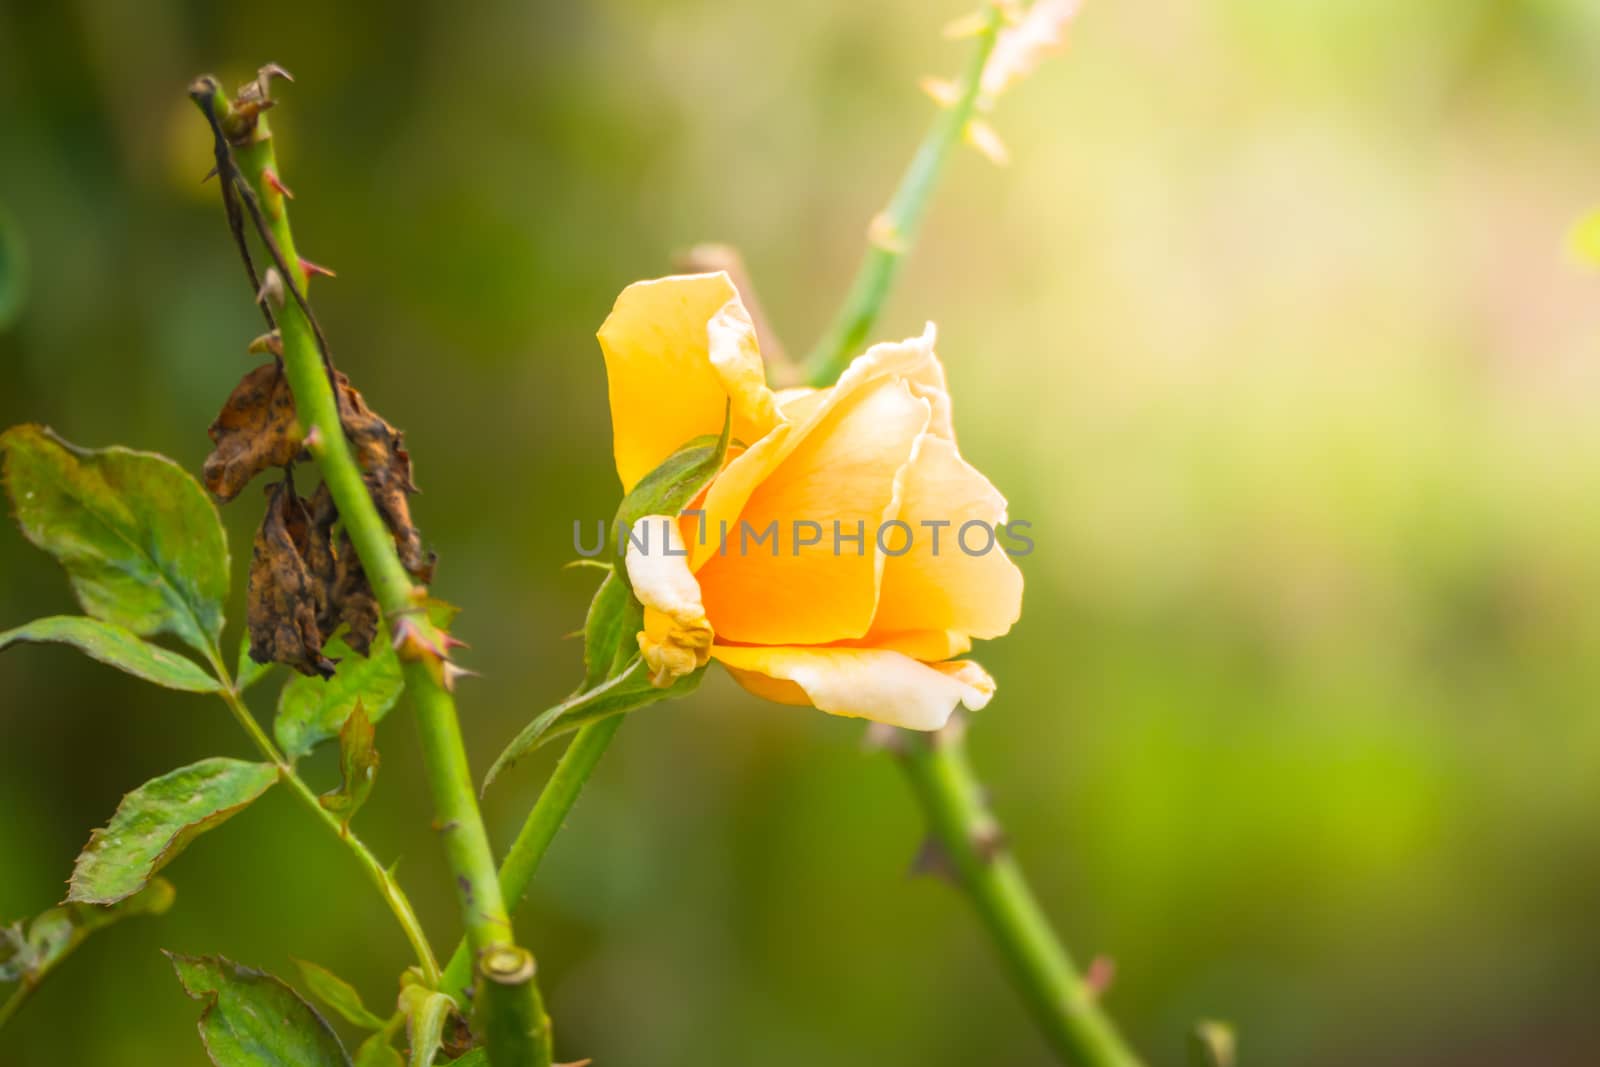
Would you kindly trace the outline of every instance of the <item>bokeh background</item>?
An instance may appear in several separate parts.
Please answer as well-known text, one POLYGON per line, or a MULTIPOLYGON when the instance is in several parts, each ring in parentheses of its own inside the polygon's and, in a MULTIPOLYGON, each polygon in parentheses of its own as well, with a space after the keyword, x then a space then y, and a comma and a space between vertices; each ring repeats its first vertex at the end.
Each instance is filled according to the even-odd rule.
MULTIPOLYGON (((1233 1020, 1252 1065, 1585 1065, 1600 1062, 1600 610, 1600 281, 1565 258, 1563 231, 1600 197, 1600 5, 1576 0, 1089 0, 1067 53, 1005 99, 994 121, 1015 157, 1009 170, 959 155, 879 334, 898 338, 938 320, 964 449, 1036 527, 1024 616, 1012 636, 979 650, 1001 691, 971 729, 976 762, 1051 914, 1078 955, 1116 960, 1110 1007, 1154 1066, 1181 1063, 1184 1030, 1201 1016, 1233 1020)), ((466 737, 478 767, 578 677, 577 626, 593 579, 567 570, 573 519, 609 516, 617 495, 596 329, 618 290, 706 238, 738 245, 788 346, 803 350, 826 323, 856 264, 865 231, 932 114, 916 80, 957 69, 965 53, 938 33, 960 2, 368 4, 0 3, 0 195, 11 322, 0 335, 0 423, 46 421, 74 441, 157 449, 198 471, 211 417, 251 360, 243 346, 259 327, 209 183, 206 133, 183 88, 206 69, 236 84, 269 59, 297 74, 273 120, 302 250, 340 273, 313 290, 340 364, 410 440, 424 494, 415 505, 482 678, 463 692, 466 737)), ((564 1055, 608 1067, 1043 1066, 1048 1060, 962 900, 939 881, 907 877, 921 823, 889 759, 863 751, 858 724, 757 702, 717 676, 693 699, 634 717, 552 852, 519 924, 539 956, 564 1055)), ((284 795, 270 795, 174 864, 175 911, 102 934, 56 975, 0 1039, 5 1065, 202 1063, 194 1016, 157 948, 220 953, 287 975, 293 954, 330 966, 386 1005, 407 950, 344 854, 284 795)), ((59 648, 24 648, 0 657, 0 918, 30 915, 58 899, 75 853, 126 790, 185 761, 249 750, 219 703, 150 689, 59 648)), ((431 832, 414 731, 403 707, 382 727, 383 777, 358 828, 399 870, 442 947, 456 936, 452 887, 431 832)), ((0 529, 0 627, 73 607, 60 572, 7 525, 0 529)), ((495 838, 508 842, 549 766, 521 766, 487 800, 495 838)), ((250 494, 225 510, 240 580, 257 509, 250 494)), ((325 754, 308 771, 318 784, 337 776, 325 754)))

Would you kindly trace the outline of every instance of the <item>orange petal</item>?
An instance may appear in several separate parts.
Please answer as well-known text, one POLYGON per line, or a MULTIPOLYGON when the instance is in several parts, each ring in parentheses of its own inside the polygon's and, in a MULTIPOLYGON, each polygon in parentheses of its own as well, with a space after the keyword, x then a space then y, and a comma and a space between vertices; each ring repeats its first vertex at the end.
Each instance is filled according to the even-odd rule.
POLYGON ((994 638, 1006 633, 1020 616, 1023 576, 991 531, 1006 521, 1006 501, 989 481, 959 455, 952 441, 929 434, 921 439, 903 480, 898 518, 912 529, 909 552, 885 559, 877 613, 864 644, 873 645, 876 638, 914 630, 952 630, 977 638, 994 638))
POLYGON ((897 652, 874 649, 837 649, 784 647, 734 647, 719 645, 712 649, 712 656, 723 663, 738 682, 757 695, 785 703, 811 705, 832 714, 864 718, 909 729, 934 730, 943 727, 958 704, 977 711, 987 704, 994 691, 994 681, 976 664, 966 660, 929 665, 897 652))
MULTIPOLYGON (((806 432, 769 437, 796 442, 791 452, 763 473, 730 524, 727 550, 711 556, 697 572, 708 616, 726 640, 764 644, 820 644, 864 636, 875 614, 882 559, 876 536, 884 520, 894 517, 896 478, 911 460, 913 447, 927 427, 931 408, 901 380, 881 379, 846 396, 806 432), (860 535, 859 541, 838 541, 836 533, 860 535)), ((708 512, 717 512, 710 500, 722 480, 731 477, 760 448, 759 444, 729 466, 708 495, 708 512)), ((708 539, 713 549, 721 545, 719 536, 708 539)))
POLYGON ((783 419, 767 384, 752 322, 726 272, 679 276, 635 283, 623 291, 598 334, 607 367, 616 467, 625 492, 691 438, 721 431, 726 406, 731 402, 733 436, 747 443, 758 441, 783 419))

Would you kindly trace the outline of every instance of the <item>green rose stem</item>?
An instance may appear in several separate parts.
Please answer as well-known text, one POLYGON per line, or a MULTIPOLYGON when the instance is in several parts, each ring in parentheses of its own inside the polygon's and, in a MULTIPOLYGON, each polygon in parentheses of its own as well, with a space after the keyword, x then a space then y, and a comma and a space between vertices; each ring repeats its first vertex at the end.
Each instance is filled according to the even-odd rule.
MULTIPOLYGON (((1139 1060, 1125 1045, 1052 930, 1017 863, 1007 850, 994 848, 996 827, 981 803, 982 789, 973 774, 958 729, 928 737, 906 733, 900 761, 931 829, 953 864, 958 884, 968 894, 1047 1039, 1064 1062, 1089 1067, 1137 1067, 1139 1060)), ((984 69, 1003 19, 998 5, 990 5, 974 51, 958 84, 955 104, 941 112, 915 155, 876 230, 877 237, 834 324, 807 359, 810 383, 819 387, 832 384, 869 335, 923 215, 941 169, 974 111, 984 69)), ((546 850, 620 724, 621 716, 586 726, 578 732, 525 823, 502 870, 501 887, 507 899, 519 902, 546 850)), ((445 971, 444 988, 451 991, 465 978, 465 947, 458 949, 445 971)))
POLYGON ((364 872, 383 897, 402 928, 416 955, 426 981, 432 986, 439 982, 439 966, 424 930, 408 898, 400 886, 361 840, 331 812, 322 806, 316 794, 299 775, 258 723, 243 700, 218 651, 213 648, 208 655, 214 671, 224 688, 220 695, 241 726, 264 757, 276 765, 281 779, 300 802, 310 810, 352 853, 364 872))
POLYGON ((1092 1067, 1139 1067, 1139 1062, 1102 1010, 1096 993, 1081 976, 1052 929, 984 801, 984 790, 974 774, 964 748, 964 724, 957 723, 930 735, 896 730, 888 747, 897 754, 951 876, 968 895, 1004 961, 1017 988, 1051 1046, 1063 1063, 1092 1067))
MULTIPOLYGON (((974 110, 984 65, 993 49, 1002 16, 999 6, 990 4, 973 54, 959 82, 956 104, 941 112, 905 174, 885 216, 899 240, 896 250, 876 246, 869 252, 846 303, 832 329, 808 358, 810 382, 815 385, 831 385, 875 322, 911 236, 921 218, 940 170, 974 110)), ((502 886, 507 900, 521 899, 552 837, 561 825, 620 724, 620 718, 593 723, 579 730, 551 780, 528 817, 502 869, 502 886)), ((459 949, 446 969, 445 988, 454 988, 452 977, 460 973, 462 954, 459 949)))
POLYGON ((840 312, 805 360, 809 384, 820 387, 832 384, 855 356, 861 352, 903 260, 910 251, 938 178, 953 148, 962 140, 977 103, 984 68, 994 47, 1003 17, 1000 4, 992 0, 986 5, 985 20, 977 36, 977 44, 958 83, 953 104, 941 110, 916 152, 883 213, 873 222, 870 245, 840 312))
MULTIPOLYGON (((521 902, 546 851, 563 824, 587 781, 626 716, 616 715, 590 724, 578 730, 542 791, 501 866, 499 880, 503 896, 515 909, 521 902)), ((440 989, 453 994, 467 981, 470 973, 470 959, 467 944, 458 946, 445 970, 440 989)))
MULTIPOLYGON (((252 105, 235 109, 211 78, 202 78, 191 87, 191 94, 212 123, 218 142, 219 180, 242 202, 267 249, 284 293, 273 294, 270 273, 261 297, 275 312, 285 371, 308 442, 400 650, 408 691, 416 713, 439 830, 456 883, 468 943, 477 960, 478 1005, 491 1061, 498 1067, 547 1067, 551 1061, 550 1027, 534 976, 533 956, 516 945, 475 791, 450 688, 445 635, 431 623, 423 607, 424 591, 416 587, 400 562, 391 533, 380 518, 342 428, 326 351, 304 297, 308 277, 295 248, 267 121, 252 105)), ((272 68, 266 68, 257 87, 261 98, 272 68)))

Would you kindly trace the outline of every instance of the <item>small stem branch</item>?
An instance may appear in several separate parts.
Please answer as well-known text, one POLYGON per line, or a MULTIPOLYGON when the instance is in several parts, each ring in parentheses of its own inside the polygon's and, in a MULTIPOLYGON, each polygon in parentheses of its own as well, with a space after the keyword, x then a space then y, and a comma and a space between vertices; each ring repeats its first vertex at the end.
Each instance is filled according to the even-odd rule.
POLYGON ((687 273, 727 272, 752 320, 768 379, 771 385, 782 388, 804 384, 804 372, 791 359, 775 330, 758 295, 752 279, 739 251, 731 245, 711 242, 696 245, 674 258, 674 269, 687 273))
POLYGON ((871 243, 839 314, 805 360, 810 385, 823 386, 831 384, 860 350, 880 312, 902 260, 911 249, 934 188, 953 147, 960 142, 978 100, 983 70, 993 49, 1003 17, 1000 4, 991 0, 975 48, 959 81, 955 102, 940 112, 916 152, 885 210, 874 220, 870 233, 871 243))
POLYGON ((405 619, 407 639, 402 646, 407 688, 417 715, 430 787, 469 942, 486 977, 493 990, 482 1002, 494 1067, 549 1067, 551 1038, 530 955, 516 947, 461 736, 454 701, 443 680, 442 635, 422 610, 423 591, 414 587, 397 554, 394 540, 378 513, 342 427, 326 343, 305 299, 307 276, 297 255, 266 116, 254 109, 235 111, 211 79, 200 79, 190 89, 216 134, 219 181, 243 203, 289 294, 276 313, 285 369, 303 431, 318 443, 312 451, 391 630, 405 619), (513 954, 527 967, 504 967, 513 954), (508 1018, 527 1025, 507 1026, 508 1018))
MULTIPOLYGON (((589 778, 626 716, 617 715, 591 723, 577 732, 551 775, 500 868, 499 881, 503 896, 514 910, 519 906, 544 855, 572 809, 589 778)), ((469 981, 472 960, 464 941, 456 949, 445 969, 441 989, 454 995, 469 981)))
POLYGON ((907 776, 934 835, 1004 961, 1014 984, 1062 1063, 1079 1067, 1140 1067, 1140 1061, 1124 1042, 1054 933, 983 800, 983 790, 972 772, 959 727, 931 735, 901 733, 896 747, 907 776))
POLYGON ((437 985, 440 975, 438 962, 424 930, 406 894, 366 845, 321 804, 318 798, 261 727, 244 702, 219 655, 213 650, 209 657, 214 671, 224 687, 221 696, 236 720, 263 756, 277 767, 280 777, 296 797, 350 851, 367 877, 378 890, 404 932, 430 985, 437 985))

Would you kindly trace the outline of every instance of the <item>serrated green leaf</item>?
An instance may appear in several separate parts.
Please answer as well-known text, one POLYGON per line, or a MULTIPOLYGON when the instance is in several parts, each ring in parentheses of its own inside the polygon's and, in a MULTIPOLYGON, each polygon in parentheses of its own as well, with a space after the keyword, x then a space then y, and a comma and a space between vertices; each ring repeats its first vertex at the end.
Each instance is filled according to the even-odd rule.
POLYGON ((320 805, 341 818, 342 823, 346 826, 365 802, 373 789, 380 762, 379 754, 374 746, 375 730, 361 703, 358 699, 339 734, 342 781, 340 788, 319 796, 320 805))
POLYGON ((18 524, 27 538, 61 562, 85 611, 95 618, 121 626, 141 637, 170 632, 203 653, 212 647, 220 633, 228 584, 228 551, 218 512, 199 484, 179 466, 162 456, 115 447, 98 451, 77 449, 41 426, 23 425, 0 434, 0 452, 4 452, 4 478, 18 524))
POLYGON ((249 656, 250 636, 248 629, 242 636, 239 652, 236 658, 235 683, 240 693, 245 692, 268 675, 277 664, 271 662, 264 664, 258 663, 249 656))
POLYGON ((477 1048, 469 1051, 464 1055, 455 1060, 451 1061, 451 1067, 489 1067, 489 1061, 486 1049, 482 1048, 477 1048))
POLYGON ((705 672, 704 667, 678 679, 669 687, 659 688, 652 685, 642 660, 636 654, 623 672, 593 688, 579 693, 538 715, 501 753, 485 777, 482 789, 487 790, 498 776, 522 758, 549 741, 595 721, 634 711, 662 700, 687 695, 698 687, 705 672))
POLYGON ((317 745, 337 737, 357 702, 362 703, 372 724, 381 720, 398 700, 405 686, 399 657, 386 639, 373 642, 369 656, 359 656, 340 638, 336 637, 324 648, 328 657, 340 660, 334 674, 328 680, 298 674, 286 683, 280 696, 273 730, 278 742, 291 762, 309 754, 317 745))
POLYGON ((3 931, 9 944, 10 955, 0 962, 0 982, 18 982, 34 987, 90 935, 125 918, 162 914, 170 908, 176 893, 171 883, 162 878, 154 878, 144 889, 119 903, 107 906, 71 903, 49 909, 32 920, 24 933, 21 922, 3 931))
POLYGON ((1600 209, 1591 212, 1578 221, 1570 230, 1568 236, 1568 245, 1570 253, 1581 262, 1593 268, 1600 269, 1600 209))
POLYGON ((156 778, 125 795, 107 827, 95 831, 76 862, 69 884, 68 901, 108 905, 129 897, 141 890, 155 873, 178 856, 193 838, 225 821, 259 797, 278 779, 276 766, 218 757, 200 761, 156 778))
POLYGON ((354 1067, 404 1067, 404 1061, 400 1054, 390 1046, 388 1035, 381 1033, 377 1033, 368 1037, 359 1047, 355 1055, 354 1067))
POLYGON ((0 652, 17 643, 60 643, 72 646, 101 662, 152 683, 176 690, 191 692, 219 692, 222 685, 191 660, 169 650, 145 641, 132 632, 115 624, 81 616, 52 616, 0 633, 0 652))
MULTIPOLYGON (((638 481, 619 506, 612 525, 612 531, 626 531, 643 518, 659 515, 677 516, 720 470, 727 454, 731 430, 731 401, 725 412, 724 426, 720 435, 706 435, 692 439, 638 481)), ((625 569, 619 565, 616 572, 625 585, 627 581, 625 569)), ((616 539, 623 542, 627 535, 621 532, 616 539)))
POLYGON ((186 994, 205 1004, 198 1027, 209 1058, 216 1067, 350 1067, 351 1061, 330 1025, 286 983, 271 975, 220 957, 188 957, 167 951, 186 994))
POLYGON ((306 960, 294 959, 302 978, 310 992, 319 1000, 353 1025, 372 1030, 381 1030, 386 1022, 367 1010, 359 993, 355 988, 324 967, 306 960))
POLYGON ((410 1046, 409 1067, 428 1067, 443 1044, 444 1027, 455 1007, 454 1001, 446 994, 418 985, 409 985, 403 989, 400 998, 401 1010, 405 1013, 408 1042, 410 1046))

